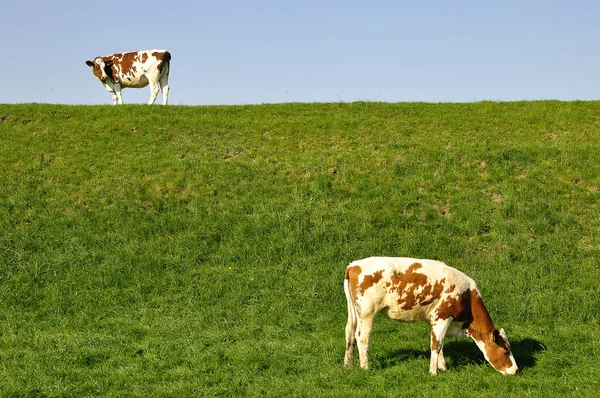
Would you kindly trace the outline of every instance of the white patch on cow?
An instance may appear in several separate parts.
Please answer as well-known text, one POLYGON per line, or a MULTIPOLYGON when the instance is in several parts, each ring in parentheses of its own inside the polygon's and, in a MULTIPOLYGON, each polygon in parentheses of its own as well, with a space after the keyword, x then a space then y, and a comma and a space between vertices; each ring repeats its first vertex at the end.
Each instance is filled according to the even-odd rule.
POLYGON ((449 327, 446 333, 447 338, 448 337, 463 337, 467 335, 465 330, 463 328, 463 322, 452 322, 449 327))
POLYGON ((511 367, 505 370, 501 371, 502 374, 507 375, 516 375, 518 372, 518 367, 513 355, 512 351, 510 354, 510 358, 512 365, 511 367))
MULTIPOLYGON (((490 363, 490 359, 487 354, 485 347, 486 343, 483 341, 479 341, 475 339, 473 339, 476 344, 483 354, 487 362, 490 363)), ((468 333, 467 334, 468 336, 468 333)))

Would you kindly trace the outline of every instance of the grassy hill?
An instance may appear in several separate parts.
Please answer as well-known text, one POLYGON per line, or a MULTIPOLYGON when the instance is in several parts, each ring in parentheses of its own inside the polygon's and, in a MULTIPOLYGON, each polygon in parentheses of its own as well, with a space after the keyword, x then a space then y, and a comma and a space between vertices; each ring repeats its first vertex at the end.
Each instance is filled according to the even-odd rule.
POLYGON ((540 102, 451 104, 375 103, 304 104, 192 107, 17 105, 0 105, 0 396, 438 396, 594 396, 600 384, 600 102, 540 102), (341 281, 348 262, 373 255, 407 256, 439 259, 475 278, 496 326, 507 329, 522 374, 507 378, 492 370, 471 340, 448 340, 445 350, 449 371, 436 377, 429 376, 429 332, 426 324, 396 324, 382 317, 376 319, 371 348, 372 371, 342 368, 346 306, 341 281))

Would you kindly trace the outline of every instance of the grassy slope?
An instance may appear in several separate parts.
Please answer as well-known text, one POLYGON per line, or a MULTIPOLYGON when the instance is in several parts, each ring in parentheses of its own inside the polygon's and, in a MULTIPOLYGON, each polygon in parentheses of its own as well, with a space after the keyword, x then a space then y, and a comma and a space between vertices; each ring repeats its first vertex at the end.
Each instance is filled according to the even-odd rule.
POLYGON ((214 107, 0 105, 0 381, 0 396, 113 396, 208 395, 338 396, 449 395, 462 390, 467 396, 590 395, 599 389, 600 255, 600 220, 598 216, 600 177, 600 102, 481 103, 469 104, 298 104, 214 107), (341 284, 344 268, 352 260, 372 255, 405 255, 440 259, 466 272, 478 282, 496 325, 507 329, 523 373, 514 379, 496 374, 468 339, 447 343, 448 372, 437 377, 428 376, 428 330, 425 324, 395 324, 381 317, 376 321, 371 352, 373 371, 343 370, 345 303, 341 284))

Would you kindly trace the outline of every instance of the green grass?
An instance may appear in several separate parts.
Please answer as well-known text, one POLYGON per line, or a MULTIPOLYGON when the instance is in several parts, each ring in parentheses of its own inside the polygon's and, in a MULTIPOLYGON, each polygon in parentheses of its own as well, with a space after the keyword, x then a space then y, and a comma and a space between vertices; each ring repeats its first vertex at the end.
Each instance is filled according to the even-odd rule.
POLYGON ((304 104, 192 107, 17 105, 0 105, 0 397, 241 396, 489 396, 594 396, 600 387, 600 217, 600 102, 538 102, 453 104, 377 103, 304 104), (445 348, 449 371, 436 377, 429 376, 428 327, 424 324, 398 324, 378 317, 372 339, 370 371, 342 368, 346 306, 341 281, 348 262, 373 255, 408 256, 439 259, 467 273, 478 283, 496 326, 507 329, 522 374, 506 378, 493 370, 470 340, 450 340, 445 348))

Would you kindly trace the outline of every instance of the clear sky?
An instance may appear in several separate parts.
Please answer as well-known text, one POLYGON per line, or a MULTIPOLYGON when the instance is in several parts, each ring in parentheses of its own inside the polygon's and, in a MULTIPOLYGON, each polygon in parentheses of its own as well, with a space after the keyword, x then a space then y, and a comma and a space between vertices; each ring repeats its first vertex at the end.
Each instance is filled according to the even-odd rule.
MULTIPOLYGON (((489 0, 464 1, 433 0, 389 1, 319 0, 289 1, 285 0, 115 1, 56 0, 50 1, 4 0, 0 12, 0 103, 34 102, 76 104, 112 104, 112 97, 101 85, 84 62, 100 55, 144 49, 168 49, 172 55, 170 79, 170 103, 187 105, 250 104, 292 102, 385 101, 468 102, 486 100, 504 101, 549 99, 570 100, 600 100, 600 0, 489 0)), ((149 88, 123 90, 124 103, 146 103, 149 97, 149 88)))

